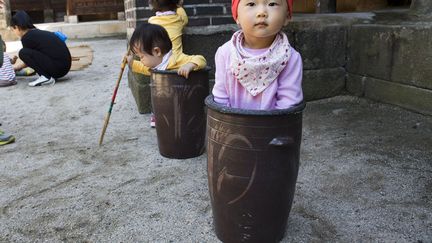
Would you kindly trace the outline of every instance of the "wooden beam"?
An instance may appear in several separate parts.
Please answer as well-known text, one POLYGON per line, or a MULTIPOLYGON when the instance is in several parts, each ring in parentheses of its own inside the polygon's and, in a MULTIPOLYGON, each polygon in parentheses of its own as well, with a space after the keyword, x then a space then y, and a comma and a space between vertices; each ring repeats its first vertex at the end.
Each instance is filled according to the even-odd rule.
POLYGON ((336 11, 336 0, 315 0, 316 6, 316 13, 335 13, 336 11))

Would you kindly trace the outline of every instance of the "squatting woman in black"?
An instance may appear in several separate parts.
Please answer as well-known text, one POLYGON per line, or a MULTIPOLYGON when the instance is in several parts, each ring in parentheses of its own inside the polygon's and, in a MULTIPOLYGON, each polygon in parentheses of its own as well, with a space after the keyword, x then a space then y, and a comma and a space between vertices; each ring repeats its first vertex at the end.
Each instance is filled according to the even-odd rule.
POLYGON ((51 32, 37 29, 32 23, 31 19, 27 13, 23 11, 17 11, 13 18, 12 16, 11 25, 13 31, 21 40, 23 47, 19 52, 19 57, 24 63, 24 65, 16 66, 14 70, 18 71, 25 67, 30 67, 36 71, 39 75, 39 78, 29 83, 29 86, 38 86, 46 84, 51 84, 55 83, 55 79, 65 76, 69 71, 71 67, 71 55, 65 43, 61 39, 51 32))

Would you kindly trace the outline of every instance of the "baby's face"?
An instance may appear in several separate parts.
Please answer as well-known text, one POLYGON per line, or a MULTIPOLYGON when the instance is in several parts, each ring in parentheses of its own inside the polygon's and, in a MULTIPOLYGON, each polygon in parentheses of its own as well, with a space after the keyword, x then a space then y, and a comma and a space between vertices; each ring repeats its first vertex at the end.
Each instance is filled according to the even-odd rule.
POLYGON ((134 47, 133 52, 137 56, 139 57, 141 63, 150 68, 154 68, 155 67, 161 63, 163 59, 163 55, 159 52, 155 51, 151 54, 144 52, 146 51, 141 51, 141 48, 134 47))
POLYGON ((237 22, 240 26, 246 35, 249 35, 258 38, 269 37, 274 36, 281 30, 283 26, 287 25, 289 21, 288 9, 287 0, 240 0, 238 8, 238 15, 237 22))

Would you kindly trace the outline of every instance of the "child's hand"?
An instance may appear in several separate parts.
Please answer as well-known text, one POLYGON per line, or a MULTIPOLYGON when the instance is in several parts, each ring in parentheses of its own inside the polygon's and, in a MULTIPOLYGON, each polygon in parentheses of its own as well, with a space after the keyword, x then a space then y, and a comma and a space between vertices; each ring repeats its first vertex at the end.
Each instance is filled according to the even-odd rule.
POLYGON ((189 73, 195 68, 197 67, 197 65, 193 63, 189 62, 190 63, 187 63, 180 67, 178 71, 178 75, 185 76, 183 77, 188 78, 189 73))
POLYGON ((15 64, 18 58, 16 55, 12 57, 10 61, 12 63, 10 64, 15 64))
POLYGON ((128 68, 132 68, 132 64, 134 59, 133 60, 133 56, 131 53, 129 56, 127 52, 124 58, 126 58, 128 66, 130 67, 128 68))
POLYGON ((22 70, 22 69, 27 67, 28 66, 24 63, 19 63, 21 64, 17 64, 13 65, 13 67, 14 71, 18 71, 22 70))

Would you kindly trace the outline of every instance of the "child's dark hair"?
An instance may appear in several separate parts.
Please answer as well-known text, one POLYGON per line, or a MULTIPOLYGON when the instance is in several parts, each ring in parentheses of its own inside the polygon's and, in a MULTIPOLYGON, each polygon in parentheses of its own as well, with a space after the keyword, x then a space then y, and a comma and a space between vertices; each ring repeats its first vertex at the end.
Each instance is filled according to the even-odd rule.
POLYGON ((179 3, 179 0, 149 0, 149 4, 155 12, 158 11, 174 11, 176 10, 179 3))
POLYGON ((20 10, 18 10, 13 16, 11 19, 11 26, 13 27, 17 27, 22 30, 32 29, 36 28, 33 24, 31 19, 29 15, 24 11, 20 10))
POLYGON ((166 30, 162 26, 148 23, 145 23, 138 26, 133 33, 131 38, 129 44, 132 50, 140 48, 140 50, 146 53, 151 55, 153 47, 160 47, 162 54, 168 53, 172 48, 172 44, 168 34, 166 30))

